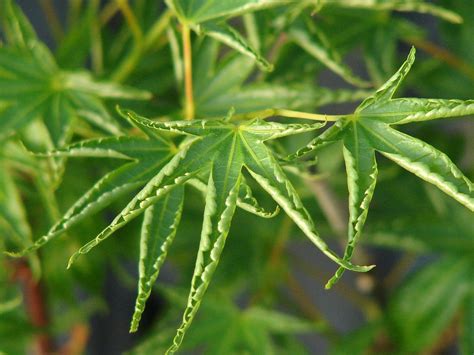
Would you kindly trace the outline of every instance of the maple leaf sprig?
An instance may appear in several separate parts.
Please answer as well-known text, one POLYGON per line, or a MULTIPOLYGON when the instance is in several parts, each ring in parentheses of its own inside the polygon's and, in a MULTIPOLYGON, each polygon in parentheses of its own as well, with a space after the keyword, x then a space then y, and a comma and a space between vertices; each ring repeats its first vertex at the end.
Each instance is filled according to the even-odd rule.
MULTIPOLYGON (((349 207, 350 217, 348 235, 348 244, 345 251, 345 259, 350 260, 355 246, 362 232, 376 184, 377 176, 377 166, 375 152, 379 152, 402 167, 435 186, 474 212, 474 185, 449 158, 447 155, 427 143, 396 130, 391 126, 414 122, 470 115, 474 114, 474 100, 459 100, 404 98, 392 99, 393 95, 410 70, 415 58, 415 49, 412 48, 407 59, 396 73, 373 95, 362 102, 353 114, 341 118, 331 127, 307 145, 289 157, 289 160, 297 159, 332 142, 343 141, 343 150, 347 173, 347 181, 349 192, 349 207)), ((327 283, 326 288, 330 288, 343 275, 344 269, 340 267, 334 277, 327 283)))
POLYGON ((129 159, 129 163, 104 177, 80 199, 52 229, 47 235, 39 239, 28 251, 38 248, 86 216, 102 208, 114 198, 148 181, 142 189, 112 222, 108 227, 71 257, 69 266, 82 254, 87 253, 117 230, 145 211, 141 240, 139 293, 131 329, 136 330, 147 299, 179 224, 184 196, 183 185, 188 182, 202 188, 205 181, 206 202, 201 240, 187 308, 170 353, 176 350, 199 307, 200 302, 216 268, 228 234, 235 209, 237 205, 264 218, 274 215, 259 207, 241 173, 246 169, 262 188, 267 191, 296 224, 321 251, 343 268, 363 272, 370 270, 373 266, 356 266, 338 257, 318 235, 314 223, 295 190, 271 151, 264 143, 269 140, 314 130, 322 127, 324 123, 306 124, 283 124, 258 120, 232 122, 227 118, 223 120, 210 120, 163 122, 151 121, 128 111, 125 115, 138 127, 149 134, 147 139, 132 137, 107 138, 82 142, 51 154, 74 156, 104 156, 129 159), (166 144, 158 138, 161 131, 169 131, 189 136, 178 149, 166 144), (169 154, 174 150, 174 155, 165 163, 169 154))

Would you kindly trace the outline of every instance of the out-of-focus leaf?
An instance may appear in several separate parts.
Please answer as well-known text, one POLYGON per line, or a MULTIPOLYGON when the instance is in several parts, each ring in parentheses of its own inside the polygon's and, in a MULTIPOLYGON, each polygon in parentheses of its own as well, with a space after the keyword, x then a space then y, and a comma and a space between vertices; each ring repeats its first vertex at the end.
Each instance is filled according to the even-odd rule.
POLYGON ((449 324, 460 307, 468 292, 472 279, 470 271, 470 260, 466 258, 446 258, 435 262, 421 270, 404 283, 392 298, 389 308, 388 315, 390 332, 399 350, 403 353, 418 353, 435 343, 441 333, 449 324))
POLYGON ((361 100, 370 91, 358 90, 333 90, 317 87, 310 83, 297 83, 292 85, 275 83, 256 83, 244 84, 253 71, 253 63, 249 60, 240 56, 232 56, 219 66, 215 65, 217 54, 217 44, 213 41, 206 41, 202 46, 196 58, 197 73, 195 77, 195 84, 196 92, 195 96, 196 110, 199 117, 224 115, 233 106, 238 114, 270 108, 303 109, 311 109, 315 107, 328 104, 350 102, 361 100))
MULTIPOLYGON (((461 349, 463 354, 468 355, 474 353, 474 284, 471 279, 469 288, 468 293, 464 302, 463 306, 461 332, 460 339, 461 349)), ((472 276, 474 269, 474 264, 471 264, 470 269, 467 270, 468 275, 472 276)))
MULTIPOLYGON (((0 247, 9 248, 13 246, 17 248, 23 248, 32 242, 32 232, 26 216, 25 208, 19 192, 16 186, 9 168, 4 159, 0 157, 0 231, 3 240, 0 247)), ((39 277, 40 270, 40 266, 38 258, 36 254, 29 255, 29 261, 35 277, 39 277)))
POLYGON ((77 21, 70 27, 61 41, 56 51, 56 55, 58 63, 61 67, 71 69, 83 66, 89 54, 94 23, 98 17, 98 7, 99 1, 92 0, 87 3, 86 9, 82 13, 79 20, 77 21))
POLYGON ((326 2, 327 6, 373 10, 380 11, 390 11, 413 12, 424 13, 439 17, 447 21, 455 23, 462 23, 462 17, 458 14, 445 8, 433 4, 427 1, 419 0, 334 0, 326 2))
POLYGON ((339 56, 334 49, 330 47, 330 42, 324 38, 323 34, 315 28, 311 31, 304 26, 299 26, 293 25, 290 29, 288 33, 289 38, 299 46, 329 69, 351 84, 361 87, 365 87, 370 86, 370 83, 356 76, 347 65, 344 64, 339 56))
POLYGON ((266 59, 262 57, 260 53, 254 48, 251 45, 237 30, 225 23, 218 23, 208 22, 201 25, 199 29, 199 32, 223 43, 255 61, 260 68, 267 71, 271 71, 273 67, 266 59))
POLYGON ((291 0, 235 0, 231 1, 209 0, 200 0, 196 1, 190 0, 166 0, 166 2, 177 14, 183 22, 187 23, 198 24, 207 21, 220 18, 226 18, 233 17, 247 13, 291 3, 291 0))
POLYGON ((9 45, 21 48, 27 48, 29 42, 37 39, 36 34, 30 23, 21 10, 12 0, 5 0, 0 3, 0 22, 6 41, 9 45))
MULTIPOLYGON (((202 304, 200 313, 183 343, 181 350, 185 351, 189 349, 203 348, 203 353, 209 355, 246 353, 257 354, 277 354, 286 349, 280 349, 278 342, 274 341, 274 335, 290 337, 299 334, 318 332, 317 324, 279 312, 265 309, 260 307, 250 307, 246 309, 238 309, 225 295, 217 294, 210 294, 202 304), (214 334, 221 334, 217 339, 214 334)), ((147 340, 148 346, 137 347, 131 354, 139 354, 165 343, 159 340, 166 337, 158 332, 147 340)), ((185 299, 171 295, 168 289, 167 295, 173 298, 171 302, 176 303, 180 308, 185 299)))
POLYGON ((363 326, 355 331, 351 332, 343 337, 342 339, 338 339, 330 350, 330 355, 344 355, 348 354, 357 355, 365 355, 371 352, 371 350, 374 346, 374 342, 376 338, 380 333, 383 329, 382 325, 378 322, 374 322, 363 326))

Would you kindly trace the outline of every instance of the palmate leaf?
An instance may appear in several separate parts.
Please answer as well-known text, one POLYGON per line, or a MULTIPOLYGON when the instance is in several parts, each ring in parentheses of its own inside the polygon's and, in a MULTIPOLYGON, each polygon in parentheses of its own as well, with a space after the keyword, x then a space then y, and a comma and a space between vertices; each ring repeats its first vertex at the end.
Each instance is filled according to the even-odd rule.
POLYGON ((22 128, 36 118, 42 118, 48 130, 53 146, 58 147, 64 146, 69 139, 71 127, 74 117, 80 117, 92 123, 105 131, 115 134, 120 134, 120 128, 111 117, 101 102, 100 98, 149 99, 149 94, 139 90, 122 87, 116 84, 95 82, 87 73, 70 73, 61 71, 56 65, 50 52, 44 45, 38 42, 31 42, 28 50, 5 47, 0 48, 0 102, 5 103, 7 107, 0 112, 0 139, 4 139, 14 132, 22 128))
MULTIPOLYGON (((409 71, 415 59, 415 49, 412 49, 406 61, 395 75, 390 78, 375 94, 365 100, 356 110, 354 114, 344 117, 322 135, 290 157, 298 157, 336 140, 342 140, 344 144, 344 153, 349 191, 349 206, 350 216, 348 242, 345 253, 345 259, 350 260, 354 246, 360 236, 367 214, 376 183, 377 168, 374 153, 377 151, 409 171, 437 187, 474 212, 474 185, 454 164, 446 155, 428 144, 396 130, 390 126, 411 122, 453 117, 474 114, 473 100, 465 100, 414 99, 408 98, 392 99, 393 95, 409 71)), ((332 280, 327 283, 328 288, 339 279, 344 270, 340 268, 332 280)))
MULTIPOLYGON (((295 190, 270 150, 265 145, 264 141, 319 129, 324 124, 281 124, 258 120, 239 122, 231 122, 228 116, 225 120, 210 120, 163 122, 152 121, 127 111, 126 115, 140 127, 145 127, 151 132, 168 131, 189 136, 183 142, 174 157, 161 168, 154 168, 153 176, 147 175, 149 181, 112 222, 94 239, 82 247, 70 258, 69 267, 82 254, 87 253, 117 230, 142 213, 146 214, 142 234, 139 294, 132 330, 135 330, 151 286, 157 275, 175 233, 181 209, 183 184, 192 180, 206 181, 206 201, 201 239, 187 307, 170 353, 177 350, 197 311, 217 265, 228 234, 235 209, 238 204, 246 205, 258 215, 263 213, 243 179, 243 169, 247 170, 293 220, 315 245, 326 255, 344 268, 362 272, 370 270, 373 266, 356 266, 339 258, 318 235, 313 222, 295 190)), ((137 138, 114 138, 82 143, 67 150, 71 156, 82 154, 96 156, 104 155, 118 157, 133 156, 127 149, 121 150, 118 140, 131 141, 137 138)), ((130 145, 141 147, 150 143, 149 150, 158 141, 141 140, 130 145)), ((46 236, 39 240, 33 248, 40 246, 52 237, 46 236)), ((56 228, 63 229, 69 221, 63 220, 56 228)), ((89 205, 100 204, 101 199, 93 200, 89 199, 89 205)), ((144 155, 156 162, 156 153, 144 155)), ((53 226, 53 234, 57 232, 53 226)))

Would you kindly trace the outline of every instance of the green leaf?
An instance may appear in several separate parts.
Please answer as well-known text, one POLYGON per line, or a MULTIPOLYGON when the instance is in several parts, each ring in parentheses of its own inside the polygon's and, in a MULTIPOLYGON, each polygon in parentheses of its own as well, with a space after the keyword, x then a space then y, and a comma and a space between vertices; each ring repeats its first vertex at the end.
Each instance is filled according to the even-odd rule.
POLYGON ((266 71, 270 71, 274 68, 266 59, 262 57, 260 53, 255 49, 248 42, 237 30, 225 23, 206 22, 199 26, 198 33, 206 35, 219 41, 234 49, 242 54, 251 58, 256 62, 259 67, 266 71))
POLYGON ((11 0, 5 0, 0 3, 0 22, 6 41, 9 45, 21 48, 27 48, 30 41, 36 40, 36 33, 28 20, 24 15, 18 5, 17 5, 11 0))
POLYGON ((389 11, 414 12, 429 14, 443 19, 450 22, 457 23, 462 23, 462 18, 459 14, 439 6, 420 0, 353 0, 335 0, 327 2, 327 6, 331 6, 349 8, 355 8, 382 11, 389 11))
MULTIPOLYGON (((94 239, 79 249, 70 259, 69 266, 82 254, 86 254, 116 231, 154 205, 158 204, 170 194, 191 179, 207 179, 206 202, 201 240, 187 307, 170 352, 177 350, 197 311, 217 265, 227 237, 234 212, 238 202, 242 181, 242 170, 244 165, 259 183, 294 221, 317 247, 331 259, 341 266, 351 270, 363 272, 370 270, 373 266, 356 266, 338 257, 318 235, 312 220, 293 187, 269 149, 265 145, 265 141, 320 129, 324 124, 284 124, 259 120, 232 122, 229 116, 223 120, 209 120, 162 122, 149 120, 130 112, 125 113, 139 127, 145 127, 156 132, 165 131, 188 135, 173 158, 161 168, 153 169, 153 175, 142 189, 103 231, 94 239)), ((82 143, 65 151, 72 155, 87 154, 94 156, 111 156, 120 157, 132 155, 126 150, 112 149, 111 147, 120 145, 118 140, 133 140, 133 138, 116 138, 82 143)), ((252 208, 258 209, 246 186, 244 200, 251 201, 252 208)), ((46 236, 35 245, 44 244, 50 237, 46 236)), ((156 162, 155 153, 149 156, 156 162)), ((96 205, 100 200, 90 202, 96 205)), ((177 226, 173 225, 173 233, 177 226)))
MULTIPOLYGON (((374 151, 378 151, 399 165, 438 188, 474 212, 474 185, 446 155, 428 144, 394 129, 390 126, 413 121, 419 121, 460 116, 474 113, 473 101, 417 99, 391 99, 409 71, 415 59, 414 47, 410 52, 407 59, 395 74, 371 96, 363 101, 353 114, 342 118, 333 126, 306 146, 289 157, 291 159, 298 158, 327 144, 339 140, 344 141, 344 155, 348 179, 350 216, 348 242, 345 254, 346 260, 350 260, 355 242, 359 239, 366 218, 376 182, 377 168, 374 151)), ((342 270, 338 270, 335 277, 328 282, 327 287, 331 287, 342 274, 342 270)))
MULTIPOLYGON (((237 206, 242 209, 257 216, 264 218, 272 218, 277 215, 280 211, 278 204, 274 210, 275 211, 268 211, 260 205, 253 195, 253 193, 249 185, 245 181, 245 179, 242 175, 239 193, 237 200, 237 206)), ((197 179, 191 179, 188 183, 194 187, 206 196, 207 185, 201 181, 197 179)))
POLYGON ((329 43, 323 36, 323 34, 315 29, 312 32, 308 29, 302 26, 293 26, 288 33, 289 38, 302 48, 309 54, 320 62, 330 70, 332 71, 349 83, 361 87, 366 87, 370 86, 370 83, 360 78, 353 74, 350 68, 343 63, 339 56, 333 48, 331 48, 329 43))
POLYGON ((393 297, 389 307, 388 319, 390 328, 400 353, 419 353, 434 343, 442 331, 447 327, 462 303, 468 291, 470 281, 469 268, 469 260, 465 258, 445 258, 426 267, 414 275, 410 280, 406 281, 393 297))
MULTIPOLYGON (((347 174, 347 182, 349 193, 349 212, 348 241, 344 256, 345 259, 350 260, 352 256, 355 246, 360 236, 367 217, 368 210, 370 205, 375 188, 377 176, 377 166, 375 156, 375 151, 364 132, 355 124, 351 124, 344 138, 344 144, 343 151, 347 174)), ((326 288, 330 288, 342 275, 345 269, 339 268, 333 278, 326 283, 326 288)))
POLYGON ((313 109, 318 106, 335 103, 353 102, 365 98, 370 92, 363 90, 330 90, 320 87, 316 87, 311 83, 306 84, 302 83, 287 84, 277 83, 246 83, 251 75, 254 66, 251 60, 238 55, 230 56, 224 60, 222 64, 216 66, 218 47, 216 41, 206 40, 200 47, 196 57, 194 83, 196 92, 195 97, 196 110, 199 117, 218 116, 226 114, 230 107, 234 107, 238 113, 243 113, 272 108, 299 109, 313 109))
POLYGON ((53 56, 47 47, 36 40, 33 30, 19 8, 10 1, 4 1, 2 5, 2 22, 9 45, 0 48, 0 105, 5 105, 6 109, 0 110, 0 141, 4 139, 39 117, 43 120, 48 130, 51 141, 55 147, 62 147, 69 141, 74 117, 84 117, 106 131, 116 134, 120 133, 120 128, 109 116, 99 99, 104 97, 118 99, 150 99, 150 94, 141 90, 124 87, 114 83, 96 82, 87 72, 64 72, 57 65, 53 56), (77 114, 80 109, 83 114, 77 114))
POLYGON ((454 164, 446 155, 428 144, 412 137, 397 131, 383 124, 377 123, 371 123, 364 126, 366 130, 372 137, 372 144, 375 149, 404 168, 426 181, 434 185, 447 194, 452 197, 472 211, 474 211, 474 185, 454 164))
POLYGON ((143 186, 171 159, 173 147, 172 143, 154 135, 149 134, 147 138, 131 137, 119 137, 95 139, 73 144, 63 149, 54 151, 47 154, 49 156, 72 157, 100 157, 124 159, 129 160, 126 164, 107 174, 96 183, 78 200, 73 204, 59 221, 49 230, 47 234, 36 240, 34 244, 26 249, 21 254, 37 249, 56 237, 60 235, 84 219, 99 211, 121 196, 143 186))
POLYGON ((291 3, 291 0, 236 0, 230 1, 208 0, 166 0, 167 5, 174 10, 181 20, 186 23, 197 24, 207 21, 222 18, 229 18, 260 10, 291 3))
MULTIPOLYGON (((245 309, 240 309, 232 301, 227 293, 210 292, 202 303, 200 311, 186 337, 180 349, 183 353, 197 348, 202 349, 204 354, 238 354, 243 352, 253 354, 275 354, 284 353, 288 348, 282 344, 282 339, 292 339, 297 334, 313 333, 318 330, 317 324, 285 313, 256 306, 251 306, 245 309)), ((145 343, 132 350, 132 354, 140 354, 152 352, 158 349, 164 353, 166 348, 163 348, 170 336, 164 332, 156 331, 145 343)), ((168 302, 177 307, 181 307, 185 300, 175 291, 168 287, 162 291, 168 302)), ((161 323, 158 328, 168 329, 161 323)), ((306 352, 300 351, 294 354, 305 354, 306 352)))
POLYGON ((139 281, 138 288, 139 292, 136 302, 130 330, 132 332, 137 331, 142 314, 145 308, 145 303, 151 293, 153 285, 157 278, 161 268, 166 258, 169 248, 173 241, 180 221, 183 206, 184 192, 184 188, 181 187, 174 190, 157 203, 149 207, 145 212, 141 235, 140 248, 139 281))
MULTIPOLYGON (((0 229, 2 236, 6 241, 1 243, 8 246, 13 245, 17 247, 24 248, 31 243, 32 237, 32 231, 27 219, 24 205, 18 189, 13 179, 11 171, 4 160, 0 158, 0 229)), ((30 254, 29 261, 35 277, 39 277, 40 273, 40 267, 39 260, 36 254, 30 254)))

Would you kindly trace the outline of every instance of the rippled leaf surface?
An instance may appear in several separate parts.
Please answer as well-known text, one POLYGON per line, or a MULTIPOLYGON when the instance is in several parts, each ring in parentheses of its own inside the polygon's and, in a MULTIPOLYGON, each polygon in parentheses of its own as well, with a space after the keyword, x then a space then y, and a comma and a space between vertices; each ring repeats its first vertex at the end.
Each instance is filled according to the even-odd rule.
MULTIPOLYGON (((379 152, 402 167, 438 188, 474 212, 474 185, 450 159, 447 155, 428 144, 393 128, 394 125, 474 114, 474 101, 407 98, 394 99, 393 95, 409 71, 415 59, 415 50, 412 49, 406 61, 396 73, 373 95, 363 101, 354 114, 340 120, 304 148, 295 153, 293 157, 301 156, 331 142, 342 141, 347 173, 347 181, 349 192, 349 210, 350 214, 348 244, 345 253, 345 258, 350 259, 365 222, 377 179, 377 168, 375 152, 379 152)), ((334 278, 327 283, 328 288, 343 274, 343 269, 339 269, 334 278)))

